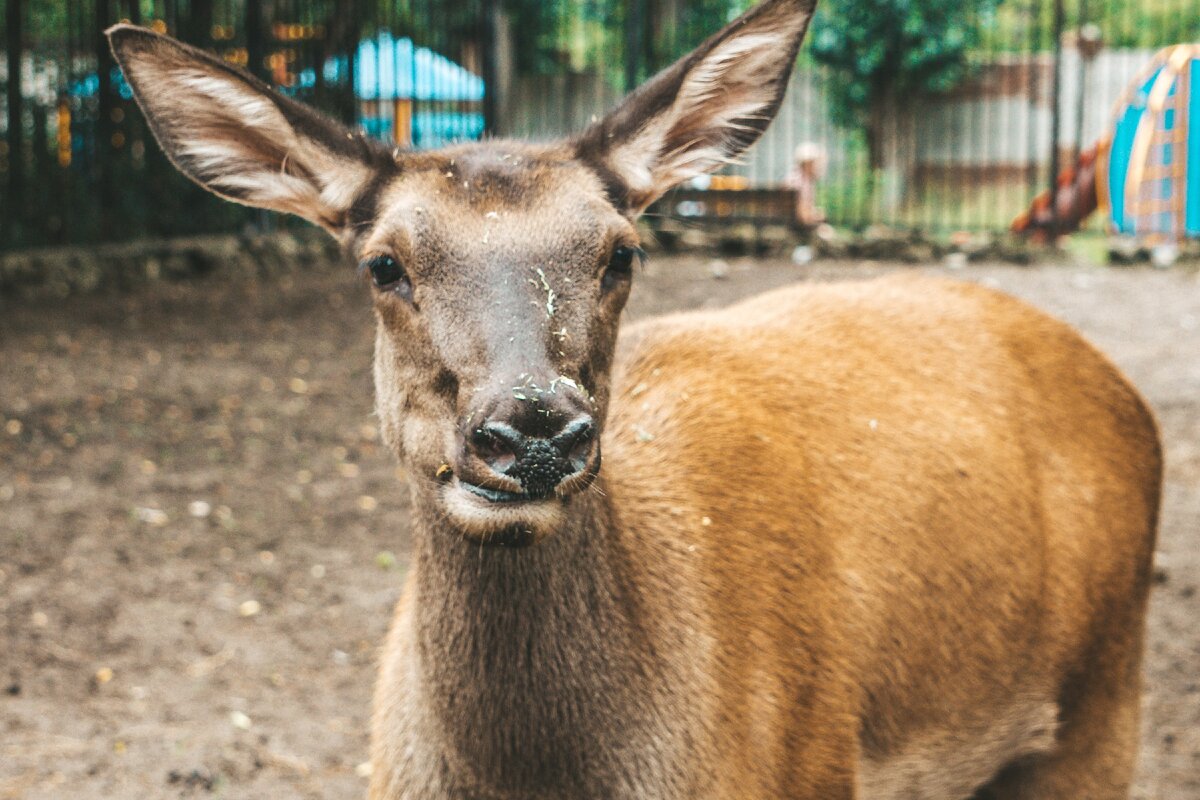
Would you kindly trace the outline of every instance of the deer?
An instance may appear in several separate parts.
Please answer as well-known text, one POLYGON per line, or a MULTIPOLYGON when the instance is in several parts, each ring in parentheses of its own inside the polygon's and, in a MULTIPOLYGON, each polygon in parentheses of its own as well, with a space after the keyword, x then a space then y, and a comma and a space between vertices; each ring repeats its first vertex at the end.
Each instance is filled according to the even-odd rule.
POLYGON ((641 86, 579 133, 543 144, 491 138, 431 151, 397 150, 343 127, 211 54, 128 24, 108 30, 113 52, 166 156, 191 180, 236 203, 298 215, 333 234, 359 269, 375 315, 374 378, 381 437, 406 472, 412 520, 410 565, 380 659, 371 726, 371 800, 647 799, 1104 800, 1128 797, 1138 740, 1141 658, 1163 467, 1155 418, 1130 381, 1073 328, 1010 296, 973 283, 907 273, 862 282, 799 283, 728 306, 619 324, 644 254, 637 217, 675 184, 733 161, 760 136, 780 106, 815 0, 764 0, 641 86))

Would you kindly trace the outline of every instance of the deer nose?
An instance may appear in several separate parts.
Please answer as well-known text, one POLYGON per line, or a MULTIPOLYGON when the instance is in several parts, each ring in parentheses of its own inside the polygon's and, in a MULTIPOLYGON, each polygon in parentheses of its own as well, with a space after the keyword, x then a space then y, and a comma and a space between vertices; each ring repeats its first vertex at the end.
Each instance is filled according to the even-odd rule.
POLYGON ((518 481, 527 495, 536 498, 548 496, 565 479, 586 469, 592 453, 595 439, 595 423, 590 415, 581 415, 571 420, 550 436, 529 436, 504 421, 488 420, 473 429, 468 438, 468 444, 472 452, 492 470, 518 481))

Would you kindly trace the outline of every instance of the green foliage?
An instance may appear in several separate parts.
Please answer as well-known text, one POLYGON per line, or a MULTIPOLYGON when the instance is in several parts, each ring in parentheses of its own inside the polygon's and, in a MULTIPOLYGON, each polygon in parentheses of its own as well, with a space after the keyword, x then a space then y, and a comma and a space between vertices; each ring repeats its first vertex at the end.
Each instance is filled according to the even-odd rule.
MULTIPOLYGON (((1193 0, 1086 0, 1079 2, 1066 1, 1064 27, 1069 38, 1081 23, 1094 25, 1099 29, 1104 47, 1108 49, 1137 48, 1152 49, 1169 45, 1200 40, 1200 4, 1193 0)), ((995 15, 995 24, 989 26, 981 43, 981 50, 987 53, 1007 53, 1051 49, 1053 42, 1053 20, 1054 4, 1046 0, 1006 0, 995 15)))
POLYGON ((614 70, 619 64, 620 58, 613 59, 611 53, 620 52, 623 6, 615 3, 586 2, 582 3, 571 0, 508 0, 504 5, 512 21, 517 71, 522 74, 556 74, 566 71, 576 71, 595 66, 607 55, 614 63, 614 70))
POLYGON ((834 112, 844 124, 870 124, 870 115, 878 111, 885 100, 952 89, 966 75, 970 52, 980 43, 982 27, 992 20, 1000 0, 844 0, 834 6, 827 5, 819 9, 810 38, 809 52, 814 60, 831 68, 834 112))

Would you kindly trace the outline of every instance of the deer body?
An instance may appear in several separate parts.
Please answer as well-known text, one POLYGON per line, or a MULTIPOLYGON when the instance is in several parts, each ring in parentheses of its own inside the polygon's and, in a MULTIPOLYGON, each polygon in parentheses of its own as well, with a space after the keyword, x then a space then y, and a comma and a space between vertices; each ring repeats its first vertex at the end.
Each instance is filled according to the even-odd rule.
POLYGON ((381 661, 372 734, 371 800, 659 800, 792 798, 796 800, 1115 800, 1126 797, 1136 750, 1141 645, 1161 479, 1158 433, 1145 405, 1119 372, 1069 328, 1003 295, 972 286, 916 277, 775 291, 723 311, 674 315, 617 332, 640 252, 635 218, 670 186, 727 162, 755 140, 777 110, 813 8, 811 0, 765 0, 646 84, 578 137, 541 146, 496 140, 429 153, 394 152, 340 127, 208 54, 128 25, 110 30, 114 52, 167 155, 192 179, 235 202, 299 214, 338 237, 368 280, 376 319, 375 400, 383 438, 407 469, 413 501, 412 566, 381 661))
MULTIPOLYGON (((784 289, 723 311, 683 314, 631 328, 616 369, 602 495, 589 496, 574 528, 528 552, 481 553, 415 500, 418 527, 413 569, 383 657, 375 725, 375 797, 761 797, 966 798, 1010 762, 1055 752, 1061 712, 1075 710, 1072 686, 1112 682, 1136 707, 1138 651, 1157 506, 1159 457, 1155 427, 1144 405, 1118 372, 1069 328, 996 292, 939 280, 905 277, 867 283, 784 289)), ((1136 719, 1127 699, 1123 713, 1103 717, 1127 749, 1137 738, 1136 719)), ((1075 794, 1090 778, 1074 773, 1068 796, 1109 796, 1101 783, 1093 794, 1075 794)))

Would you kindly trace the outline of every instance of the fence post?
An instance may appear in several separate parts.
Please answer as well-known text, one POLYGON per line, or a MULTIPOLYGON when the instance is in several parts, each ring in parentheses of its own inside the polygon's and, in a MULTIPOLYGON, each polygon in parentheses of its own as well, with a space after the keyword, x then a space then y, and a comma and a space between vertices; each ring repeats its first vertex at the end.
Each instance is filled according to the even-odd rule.
POLYGON ((94 0, 93 42, 98 80, 95 155, 93 168, 96 179, 97 220, 101 231, 111 231, 111 220, 113 195, 111 181, 115 151, 113 144, 115 100, 112 83, 112 73, 116 66, 104 32, 111 23, 111 0, 94 0))
POLYGON ((497 94, 499 89, 499 34, 501 23, 499 2, 495 0, 483 0, 483 22, 482 26, 483 40, 482 67, 484 86, 483 106, 484 130, 486 134, 495 136, 499 128, 497 114, 499 107, 497 94))
POLYGON ((264 67, 265 49, 262 8, 260 0, 245 0, 244 15, 244 22, 247 52, 247 69, 251 74, 266 79, 267 75, 264 67))
POLYGON ((624 90, 628 92, 633 90, 638 83, 642 57, 643 45, 643 31, 645 7, 645 0, 626 0, 626 6, 624 54, 624 90))
POLYGON ((1056 242, 1060 229, 1058 207, 1058 178, 1060 167, 1059 141, 1061 129, 1062 58, 1062 41, 1065 24, 1065 15, 1064 0, 1054 0, 1053 45, 1052 111, 1051 119, 1049 192, 1050 204, 1050 242, 1056 242))
POLYGON ((23 189, 23 144, 21 68, 22 44, 22 0, 7 0, 6 17, 6 39, 8 76, 6 89, 7 109, 7 126, 6 142, 8 149, 7 199, 8 217, 7 226, 11 234, 13 219, 20 213, 23 189))
POLYGON ((357 81, 357 59, 360 30, 359 8, 355 0, 339 0, 340 13, 347 22, 343 33, 345 38, 341 44, 346 60, 345 84, 341 98, 342 105, 341 112, 343 122, 350 127, 356 127, 358 114, 357 81))
POLYGON ((1075 127, 1076 135, 1074 150, 1074 160, 1077 165, 1087 142, 1084 137, 1084 131, 1086 119, 1086 106, 1091 63, 1097 52, 1096 47, 1099 40, 1098 29, 1088 21, 1089 15, 1087 0, 1079 0, 1079 18, 1076 42, 1079 64, 1075 127))

